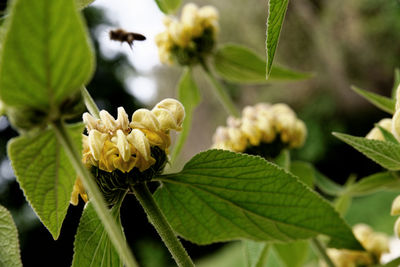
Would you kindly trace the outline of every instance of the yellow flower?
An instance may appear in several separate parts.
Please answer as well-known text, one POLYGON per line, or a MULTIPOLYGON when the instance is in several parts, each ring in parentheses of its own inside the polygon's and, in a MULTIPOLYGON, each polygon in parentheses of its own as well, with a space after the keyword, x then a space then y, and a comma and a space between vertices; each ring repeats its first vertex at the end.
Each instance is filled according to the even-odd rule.
MULTIPOLYGON (((383 141, 385 140, 380 129, 378 127, 374 127, 366 136, 367 139, 379 140, 383 141)), ((392 123, 392 119, 388 118, 386 118, 379 121, 378 124, 380 126, 386 130, 389 130, 387 131, 391 132, 392 123)))
POLYGON ((73 187, 73 191, 71 196, 70 203, 76 206, 77 204, 78 206, 79 198, 79 194, 85 203, 86 202, 88 201, 88 196, 86 192, 80 179, 81 178, 77 178, 73 187))

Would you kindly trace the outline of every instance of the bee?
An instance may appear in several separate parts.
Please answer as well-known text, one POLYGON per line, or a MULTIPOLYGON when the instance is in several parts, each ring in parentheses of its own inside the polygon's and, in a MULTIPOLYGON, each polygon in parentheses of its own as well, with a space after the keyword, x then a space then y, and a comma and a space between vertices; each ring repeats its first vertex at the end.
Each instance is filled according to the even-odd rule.
POLYGON ((109 33, 109 38, 112 40, 116 41, 120 41, 121 43, 126 42, 131 48, 132 50, 133 42, 134 41, 142 41, 146 40, 146 37, 144 35, 137 33, 132 32, 128 32, 122 29, 117 29, 115 30, 111 30, 109 33))

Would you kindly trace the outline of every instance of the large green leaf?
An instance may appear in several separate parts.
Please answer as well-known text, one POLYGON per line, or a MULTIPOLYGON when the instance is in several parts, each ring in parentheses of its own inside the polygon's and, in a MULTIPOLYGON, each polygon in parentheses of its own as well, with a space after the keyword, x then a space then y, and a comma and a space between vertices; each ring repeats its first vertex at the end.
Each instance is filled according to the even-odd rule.
MULTIPOLYGON (((45 131, 34 134, 25 135, 14 138, 8 143, 8 154, 10 158, 18 181, 26 197, 44 225, 46 226, 54 238, 58 238, 62 224, 68 208, 71 195, 76 176, 74 169, 70 163, 53 130, 50 129, 45 131)), ((77 146, 81 141, 81 135, 83 128, 83 124, 77 124, 69 127, 69 132, 77 146)))
POLYGON ((181 3, 181 0, 155 0, 155 1, 159 8, 163 13, 170 14, 177 10, 179 7, 181 3))
POLYGON ((185 108, 185 118, 183 124, 183 129, 178 138, 171 155, 171 162, 173 162, 179 154, 184 145, 185 142, 190 132, 192 120, 193 112, 196 107, 197 107, 201 100, 201 96, 197 85, 194 80, 192 75, 192 71, 190 68, 186 68, 179 83, 178 88, 178 98, 185 108))
POLYGON ((334 182, 314 168, 314 172, 315 184, 322 192, 328 195, 335 196, 336 196, 340 195, 343 191, 344 190, 342 186, 334 182))
POLYGON ((290 166, 290 172, 296 176, 303 182, 307 185, 313 188, 314 184, 315 176, 315 172, 313 167, 310 163, 306 162, 298 161, 293 161, 290 166))
POLYGON ((352 196, 360 196, 372 194, 377 192, 381 190, 400 190, 400 180, 396 173, 387 171, 385 172, 380 172, 363 178, 358 182, 349 186, 346 190, 346 193, 352 196))
POLYGON ((395 100, 394 100, 390 98, 386 97, 358 88, 354 86, 351 86, 352 90, 363 97, 368 101, 380 109, 391 114, 394 114, 395 108, 395 100))
POLYGON ((77 10, 74 0, 34 0, 16 0, 11 3, 10 13, 4 24, 5 30, 0 57, 0 97, 5 104, 12 106, 36 108, 45 112, 55 112, 59 105, 70 95, 79 91, 81 86, 88 81, 92 73, 94 62, 90 43, 81 17, 77 10))
POLYGON ((283 67, 273 66, 268 81, 266 81, 265 76, 266 62, 264 59, 248 48, 243 46, 232 44, 228 44, 220 47, 217 51, 214 58, 214 65, 217 72, 225 80, 237 83, 265 83, 273 81, 298 80, 309 78, 311 75, 307 73, 303 73, 284 68, 283 67))
POLYGON ((282 26, 283 22, 286 12, 288 6, 289 0, 269 0, 268 12, 267 27, 267 33, 266 48, 267 56, 266 75, 267 79, 270 74, 272 69, 272 65, 275 53, 277 47, 282 26))
POLYGON ((390 170, 400 170, 400 144, 396 144, 391 142, 377 140, 373 140, 367 139, 363 137, 357 137, 345 134, 339 133, 333 133, 336 137, 348 144, 362 153, 366 156, 382 166, 390 170))
POLYGON ((19 243, 18 236, 18 232, 15 225, 11 215, 7 209, 0 205, 0 267, 15 267, 22 266, 20 255, 19 243))
MULTIPOLYGON (((96 212, 92 204, 89 202, 85 207, 75 238, 74 247, 74 255, 72 265, 74 267, 86 266, 89 267, 93 266, 100 267, 111 267, 124 266, 118 255, 105 230, 103 225, 96 212)), ((121 202, 118 204, 113 206, 111 213, 119 225, 121 225, 120 218, 120 208, 121 202)))
POLYGON ((177 233, 188 240, 201 244, 245 238, 257 241, 289 241, 313 237, 319 234, 331 236, 331 246, 357 249, 361 248, 348 226, 330 204, 308 188, 295 177, 273 164, 259 157, 219 150, 210 150, 205 152, 198 154, 188 162, 180 173, 162 176, 158 178, 162 182, 162 186, 156 191, 155 198, 169 221, 177 233))

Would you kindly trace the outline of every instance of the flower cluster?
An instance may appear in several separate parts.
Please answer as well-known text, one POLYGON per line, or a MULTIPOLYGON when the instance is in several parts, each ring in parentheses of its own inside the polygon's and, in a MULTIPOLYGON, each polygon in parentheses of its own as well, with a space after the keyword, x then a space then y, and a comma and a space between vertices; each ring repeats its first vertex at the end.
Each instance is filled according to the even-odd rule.
MULTIPOLYGON (((107 111, 103 110, 99 113, 100 119, 97 119, 87 113, 83 113, 83 120, 86 125, 88 135, 83 135, 83 156, 82 161, 87 168, 95 167, 104 172, 109 173, 116 171, 120 173, 129 173, 134 170, 143 172, 150 168, 158 159, 153 157, 153 147, 166 153, 167 155, 170 144, 170 130, 180 131, 181 129, 185 113, 183 105, 179 101, 172 99, 165 99, 157 104, 152 110, 144 109, 139 109, 134 112, 130 122, 127 114, 123 108, 119 106, 117 119, 114 119, 107 111)), ((79 178, 77 180, 71 200, 72 203, 77 203, 77 195, 81 194, 82 198, 85 199, 85 192, 79 178)))
POLYGON ((159 53, 160 61, 167 64, 171 64, 175 61, 182 65, 190 65, 201 61, 205 56, 211 52, 214 46, 218 29, 218 12, 213 6, 205 6, 199 9, 195 4, 189 3, 184 6, 180 20, 170 17, 165 17, 164 24, 166 27, 166 31, 161 33, 156 36, 156 43, 159 49, 159 53))
POLYGON ((335 249, 331 248, 327 250, 327 253, 337 267, 364 266, 368 266, 379 263, 381 255, 385 253, 389 252, 389 239, 384 233, 374 232, 372 228, 367 225, 363 224, 358 224, 353 227, 353 232, 355 236, 361 244, 365 249, 367 251, 358 251, 342 249, 335 249))
POLYGON ((264 103, 260 103, 254 106, 248 106, 243 109, 241 118, 228 117, 227 122, 227 127, 218 127, 213 137, 213 148, 229 150, 236 152, 243 152, 252 147, 257 147, 263 144, 280 143, 282 147, 297 148, 302 146, 306 138, 307 132, 304 122, 298 119, 295 113, 288 105, 280 103, 272 105, 264 103))

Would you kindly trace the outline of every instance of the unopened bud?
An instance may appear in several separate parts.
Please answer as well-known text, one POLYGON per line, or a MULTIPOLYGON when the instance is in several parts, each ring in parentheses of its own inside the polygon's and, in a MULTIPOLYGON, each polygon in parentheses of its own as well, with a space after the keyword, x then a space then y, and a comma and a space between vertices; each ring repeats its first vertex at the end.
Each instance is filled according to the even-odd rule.
POLYGON ((160 129, 160 125, 157 119, 154 114, 150 111, 146 109, 138 109, 133 113, 132 118, 132 122, 130 123, 130 127, 133 128, 144 128, 148 129, 152 131, 159 131, 160 129))
POLYGON ((400 195, 396 197, 392 203, 391 211, 391 215, 393 216, 396 215, 400 215, 400 195))

